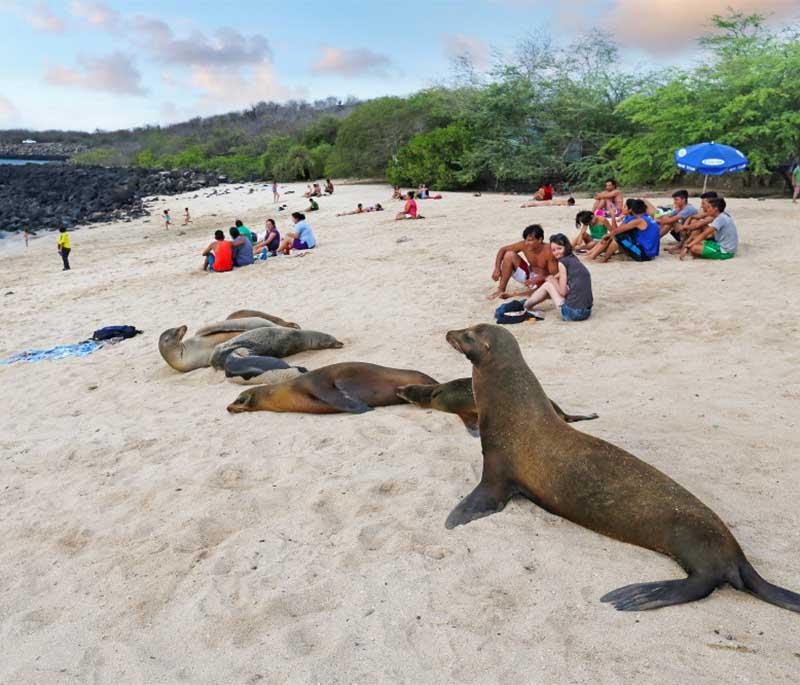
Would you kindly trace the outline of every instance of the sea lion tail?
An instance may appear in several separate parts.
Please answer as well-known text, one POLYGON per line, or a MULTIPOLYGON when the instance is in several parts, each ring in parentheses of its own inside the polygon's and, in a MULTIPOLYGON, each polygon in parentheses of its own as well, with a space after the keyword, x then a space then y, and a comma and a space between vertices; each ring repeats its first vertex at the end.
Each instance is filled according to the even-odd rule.
POLYGON ((307 367, 297 366, 291 368, 295 368, 299 373, 304 374, 308 372, 308 371, 307 367))
POLYGON ((739 567, 739 572, 744 585, 744 589, 762 600, 777 606, 800 613, 800 594, 770 583, 760 576, 747 559, 743 559, 739 567))
POLYGON ((719 582, 711 576, 703 575, 691 575, 685 579, 633 584, 619 588, 606 594, 601 598, 602 602, 611 603, 618 611, 644 611, 674 605, 686 603, 704 598, 713 592, 719 582))

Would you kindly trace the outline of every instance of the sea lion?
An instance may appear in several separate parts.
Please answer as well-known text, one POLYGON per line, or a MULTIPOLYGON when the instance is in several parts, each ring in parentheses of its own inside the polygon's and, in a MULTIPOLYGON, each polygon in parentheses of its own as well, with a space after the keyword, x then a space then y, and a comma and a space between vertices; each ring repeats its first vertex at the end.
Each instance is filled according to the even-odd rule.
POLYGON ((260 386, 244 391, 227 409, 231 413, 250 411, 299 412, 324 414, 345 412, 350 413, 365 413, 374 407, 401 404, 405 401, 396 394, 398 386, 413 383, 437 383, 431 376, 413 370, 395 369, 367 363, 345 362, 319 368, 291 380, 276 385, 260 386))
POLYGON ((179 327, 165 330, 160 336, 158 345, 159 351, 166 362, 173 368, 182 372, 186 372, 209 366, 212 353, 216 346, 242 334, 242 330, 212 330, 207 327, 207 331, 204 335, 196 336, 184 340, 188 327, 184 325, 179 327))
POLYGON ((262 327, 278 327, 278 324, 266 319, 258 317, 250 317, 246 318, 229 319, 219 322, 215 322, 202 327, 195 332, 194 336, 203 336, 216 333, 228 332, 232 332, 237 335, 246 331, 262 327))
POLYGON ((449 529, 502 510, 514 493, 523 495, 549 511, 599 533, 670 556, 686 570, 688 578, 629 585, 608 593, 600 599, 624 611, 646 610, 689 602, 708 596, 716 588, 726 583, 775 605, 800 613, 800 595, 767 582, 754 569, 731 532, 717 515, 671 478, 613 444, 580 432, 560 419, 523 357, 514 335, 501 327, 483 324, 471 328, 447 332, 449 343, 473 363, 473 389, 478 410, 483 457, 483 474, 480 483, 449 515, 445 525, 449 529))
POLYGON ((232 351, 241 348, 247 349, 254 355, 278 357, 286 357, 307 350, 343 348, 343 344, 331 335, 315 331, 290 329, 278 326, 256 328, 241 334, 216 347, 211 355, 210 364, 214 369, 222 369, 226 358, 232 351))
MULTIPOLYGON (((430 408, 458 415, 471 435, 479 437, 478 422, 478 415, 473 395, 471 378, 463 378, 436 385, 411 385, 398 387, 398 395, 409 402, 423 408, 430 408)), ((573 415, 567 414, 554 402, 550 400, 551 404, 561 419, 568 423, 595 419, 599 416, 595 413, 587 415, 573 415)))
POLYGON ((242 350, 235 350, 227 356, 224 362, 224 369, 226 377, 230 378, 235 377, 240 377, 245 380, 249 380, 267 372, 278 370, 292 369, 296 369, 301 373, 307 373, 307 368, 292 366, 281 359, 269 356, 243 355, 239 353, 242 350))
POLYGON ((245 318, 262 318, 270 321, 280 326, 288 328, 297 329, 302 328, 296 323, 286 321, 279 317, 256 310, 243 309, 235 311, 226 318, 230 320, 245 318))

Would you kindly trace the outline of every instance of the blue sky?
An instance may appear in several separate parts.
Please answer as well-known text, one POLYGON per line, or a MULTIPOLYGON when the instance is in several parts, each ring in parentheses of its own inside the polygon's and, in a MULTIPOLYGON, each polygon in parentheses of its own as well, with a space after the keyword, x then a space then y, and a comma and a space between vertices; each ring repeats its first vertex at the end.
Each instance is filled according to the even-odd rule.
POLYGON ((566 42, 594 26, 624 45, 623 57, 627 63, 682 63, 692 58, 694 39, 708 27, 701 14, 725 13, 727 6, 769 14, 778 26, 798 18, 798 0, 479 0, 388 3, 362 1, 269 3, 262 0, 241 0, 237 2, 159 0, 0 0, 3 40, 0 46, 0 128, 20 127, 45 128, 110 129, 177 121, 195 116, 241 109, 259 100, 316 99, 330 96, 367 98, 387 94, 406 94, 449 78, 452 56, 467 52, 479 68, 490 65, 493 53, 509 53, 526 33, 546 29, 556 42, 566 42))

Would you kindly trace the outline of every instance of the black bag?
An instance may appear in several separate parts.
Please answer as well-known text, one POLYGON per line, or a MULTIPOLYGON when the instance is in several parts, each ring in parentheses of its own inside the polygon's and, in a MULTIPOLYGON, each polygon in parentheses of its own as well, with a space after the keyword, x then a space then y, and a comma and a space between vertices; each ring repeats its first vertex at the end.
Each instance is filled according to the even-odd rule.
POLYGON ((92 339, 96 341, 108 340, 114 338, 131 338, 138 334, 140 334, 144 331, 138 330, 133 326, 127 325, 123 325, 119 326, 108 326, 94 331, 92 339))

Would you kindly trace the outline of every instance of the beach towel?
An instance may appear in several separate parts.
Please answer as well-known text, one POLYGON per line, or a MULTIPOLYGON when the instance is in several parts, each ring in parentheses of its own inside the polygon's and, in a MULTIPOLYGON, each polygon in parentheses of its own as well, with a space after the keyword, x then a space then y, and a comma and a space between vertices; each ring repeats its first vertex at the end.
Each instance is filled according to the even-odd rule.
POLYGON ((103 347, 106 343, 89 340, 78 343, 69 345, 61 345, 49 349, 39 350, 29 350, 18 353, 4 359, 0 359, 0 365, 7 365, 21 361, 30 362, 59 359, 67 357, 84 357, 103 347))

